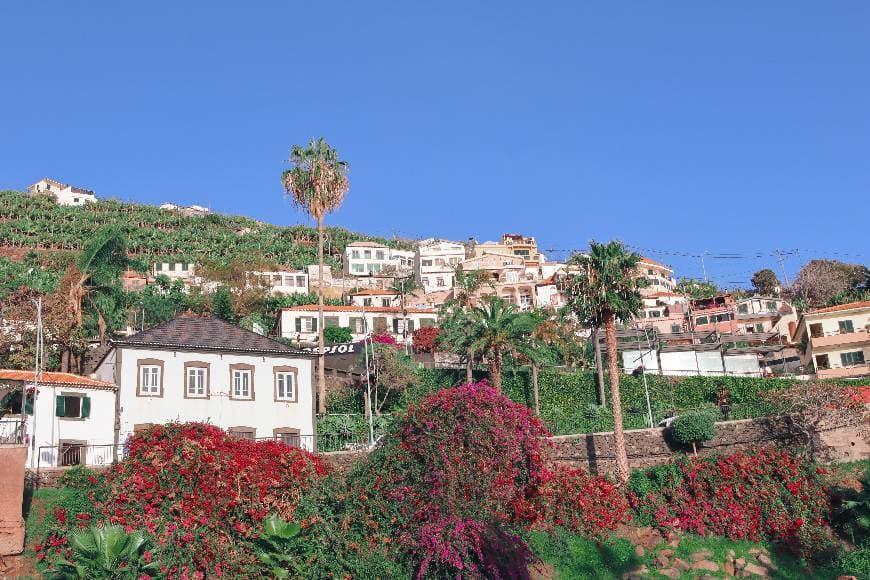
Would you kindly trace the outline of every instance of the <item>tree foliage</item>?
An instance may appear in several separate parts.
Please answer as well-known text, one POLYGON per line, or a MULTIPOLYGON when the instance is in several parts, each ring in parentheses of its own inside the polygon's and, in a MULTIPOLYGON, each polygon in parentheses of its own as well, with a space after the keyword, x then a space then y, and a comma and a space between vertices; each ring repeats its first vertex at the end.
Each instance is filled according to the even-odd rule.
POLYGON ((751 279, 751 283, 758 294, 765 296, 771 296, 777 294, 781 288, 780 282, 774 271, 768 268, 764 268, 754 273, 751 279))
POLYGON ((689 296, 690 298, 697 299, 711 298, 721 293, 721 290, 711 281, 701 280, 689 278, 681 278, 676 286, 676 292, 682 294, 689 296))
POLYGON ((799 271, 794 284, 795 295, 810 307, 817 307, 824 306, 837 297, 855 290, 866 289, 870 271, 865 265, 844 263, 834 260, 812 260, 799 271))

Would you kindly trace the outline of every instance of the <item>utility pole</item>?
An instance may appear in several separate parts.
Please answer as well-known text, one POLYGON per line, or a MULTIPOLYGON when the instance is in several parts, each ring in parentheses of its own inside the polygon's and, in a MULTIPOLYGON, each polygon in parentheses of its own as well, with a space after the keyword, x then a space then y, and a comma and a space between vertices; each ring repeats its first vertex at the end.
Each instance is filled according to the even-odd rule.
MULTIPOLYGON (((43 339, 42 308, 42 299, 40 296, 37 300, 33 301, 36 306, 36 323, 37 327, 36 346, 34 369, 32 414, 33 420, 33 429, 30 435, 31 439, 31 450, 30 455, 31 463, 31 467, 35 467, 34 463, 36 456, 36 430, 37 408, 36 401, 39 382, 41 378, 43 339)), ((22 420, 22 428, 26 423, 26 416, 24 407, 27 395, 27 391, 26 386, 22 386, 22 406, 21 410, 22 420)))
POLYGON ((704 282, 708 281, 707 273, 706 270, 704 257, 709 253, 705 250, 700 256, 701 265, 703 274, 704 282))
POLYGON ((787 273, 785 267, 785 254, 777 248, 774 253, 780 266, 781 271, 783 275, 783 281, 785 285, 787 289, 790 285, 787 273))

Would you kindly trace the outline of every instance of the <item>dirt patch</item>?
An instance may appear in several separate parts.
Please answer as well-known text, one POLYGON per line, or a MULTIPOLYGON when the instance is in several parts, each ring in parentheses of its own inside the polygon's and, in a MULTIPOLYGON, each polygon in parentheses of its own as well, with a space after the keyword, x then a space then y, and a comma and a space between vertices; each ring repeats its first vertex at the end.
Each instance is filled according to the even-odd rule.
POLYGON ((41 574, 36 570, 34 561, 26 555, 16 555, 14 556, 0 556, 0 576, 7 578, 40 578, 41 574))
POLYGON ((626 539, 636 546, 640 546, 647 550, 654 548, 660 544, 665 539, 659 530, 649 527, 638 527, 622 524, 615 530, 615 535, 620 538, 626 539))

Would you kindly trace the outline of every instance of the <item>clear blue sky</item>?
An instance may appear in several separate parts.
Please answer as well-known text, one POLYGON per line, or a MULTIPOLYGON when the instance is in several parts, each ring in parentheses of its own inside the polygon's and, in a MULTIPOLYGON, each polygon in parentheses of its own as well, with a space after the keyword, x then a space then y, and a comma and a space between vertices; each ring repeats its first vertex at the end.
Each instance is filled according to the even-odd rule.
POLYGON ((584 248, 588 240, 618 238, 677 268, 677 275, 700 276, 700 259, 662 252, 760 255, 757 259, 707 257, 707 272, 720 283, 744 282, 759 265, 776 266, 769 254, 777 248, 801 252, 786 259, 790 274, 809 257, 825 254, 853 261, 870 262, 870 2, 774 2, 243 2, 3 2, 0 6, 0 187, 20 188, 46 175, 96 190, 97 195, 157 204, 167 201, 201 204, 286 225, 307 220, 282 199, 279 179, 290 145, 323 135, 351 163, 351 192, 330 223, 381 235, 492 239, 507 231, 536 235, 543 248, 584 248))

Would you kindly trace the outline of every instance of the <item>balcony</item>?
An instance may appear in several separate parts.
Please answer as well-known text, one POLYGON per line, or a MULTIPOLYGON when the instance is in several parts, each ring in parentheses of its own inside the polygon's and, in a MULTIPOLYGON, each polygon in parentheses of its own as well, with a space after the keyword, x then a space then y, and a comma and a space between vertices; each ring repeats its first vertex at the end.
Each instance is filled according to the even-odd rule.
POLYGON ((818 379, 840 378, 846 378, 870 376, 870 363, 866 363, 847 367, 825 369, 818 369, 816 375, 818 379))
POLYGON ((820 336, 811 336, 811 342, 813 349, 842 346, 870 344, 870 333, 863 329, 857 329, 853 332, 848 332, 842 333, 837 331, 826 333, 820 336))

